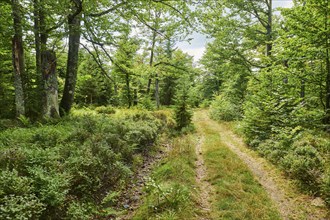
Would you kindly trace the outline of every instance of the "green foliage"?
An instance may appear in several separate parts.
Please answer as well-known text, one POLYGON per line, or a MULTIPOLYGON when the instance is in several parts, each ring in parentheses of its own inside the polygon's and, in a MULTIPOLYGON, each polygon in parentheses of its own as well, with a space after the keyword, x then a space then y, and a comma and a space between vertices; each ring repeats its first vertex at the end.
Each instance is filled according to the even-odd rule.
POLYGON ((299 146, 294 148, 294 150, 290 150, 286 156, 285 156, 281 162, 281 164, 286 171, 292 176, 300 180, 304 183, 312 187, 317 187, 320 181, 320 176, 323 171, 322 159, 318 151, 314 148, 310 146, 299 146))
POLYGON ((94 109, 97 113, 108 114, 115 114, 116 112, 116 110, 111 106, 99 106, 94 109))
POLYGON ((321 193, 325 199, 326 202, 329 206, 330 204, 330 165, 329 165, 325 173, 323 178, 323 182, 321 188, 321 193))
POLYGON ((15 169, 11 171, 6 170, 2 170, 0 174, 0 219, 35 219, 39 218, 42 213, 45 209, 45 205, 37 198, 33 192, 33 185, 31 179, 23 176, 19 176, 18 172, 15 169))
POLYGON ((95 211, 95 207, 93 207, 93 204, 88 203, 84 203, 76 201, 74 201, 69 205, 67 213, 67 218, 65 219, 82 220, 88 220, 92 218, 93 217, 92 213, 95 211))
POLYGON ((153 194, 156 198, 157 203, 156 204, 152 204, 149 208, 153 210, 155 212, 161 212, 168 209, 173 210, 178 210, 182 204, 187 203, 188 199, 190 198, 189 193, 189 189, 185 186, 180 184, 176 184, 169 186, 163 186, 158 183, 156 183, 154 179, 149 179, 147 183, 146 182, 145 191, 149 194, 153 194))
POLYGON ((35 195, 29 194, 21 196, 17 195, 11 195, 13 194, 9 195, 5 195, 5 196, 1 198, 0 211, 0 218, 3 219, 11 219, 15 220, 28 219, 38 219, 41 215, 42 213, 45 209, 44 204, 41 203, 35 195))
POLYGON ((28 128, 10 128, 0 133, 0 165, 1 169, 0 180, 0 197, 1 219, 35 219, 39 218, 62 219, 88 219, 97 214, 107 206, 114 205, 108 202, 117 196, 109 196, 111 192, 115 192, 125 185, 132 174, 132 168, 136 169, 135 154, 142 160, 141 155, 148 155, 152 150, 158 135, 165 130, 164 128, 168 122, 167 114, 160 112, 156 114, 140 111, 108 116, 103 114, 72 116, 44 125, 32 125, 28 128))
POLYGON ((328 137, 324 134, 317 134, 317 131, 312 131, 304 130, 300 127, 297 127, 291 130, 283 130, 271 138, 264 141, 259 145, 257 149, 259 153, 267 158, 274 163, 279 165, 291 177, 298 180, 304 189, 314 193, 323 195, 326 200, 328 200, 328 192, 327 177, 329 173, 328 167, 330 166, 329 155, 330 143, 329 145, 328 137))
POLYGON ((151 99, 150 97, 146 96, 144 97, 142 97, 139 102, 139 107, 143 109, 150 110, 155 110, 156 108, 155 104, 151 99))
POLYGON ((176 102, 174 112, 175 113, 176 129, 180 131, 184 128, 187 127, 191 126, 192 116, 192 114, 188 105, 188 101, 189 95, 188 96, 189 90, 189 82, 187 78, 182 78, 179 83, 179 87, 176 94, 176 102))
POLYGON ((210 114, 213 119, 218 120, 230 121, 239 119, 241 116, 240 107, 229 101, 227 97, 223 95, 220 95, 216 97, 214 101, 212 101, 210 109, 210 114))
POLYGON ((192 219, 196 216, 197 211, 195 205, 197 201, 195 194, 197 194, 195 186, 195 164, 196 156, 194 147, 197 141, 192 134, 178 137, 173 141, 173 145, 167 156, 154 170, 150 178, 149 177, 144 188, 146 195, 142 205, 138 209, 133 219, 137 220, 142 219, 192 219))

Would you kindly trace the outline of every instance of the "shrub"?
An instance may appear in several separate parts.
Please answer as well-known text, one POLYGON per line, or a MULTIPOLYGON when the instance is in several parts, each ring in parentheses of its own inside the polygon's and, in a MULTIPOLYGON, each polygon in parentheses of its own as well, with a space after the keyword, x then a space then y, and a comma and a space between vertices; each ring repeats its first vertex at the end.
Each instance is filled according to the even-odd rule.
POLYGON ((29 219, 38 219, 42 213, 45 209, 45 205, 41 203, 35 195, 31 194, 22 195, 22 196, 18 195, 14 195, 10 194, 11 195, 6 195, 0 199, 0 219, 10 219, 14 220, 29 219))
POLYGON ((316 149, 311 146, 297 146, 292 150, 288 152, 288 153, 283 159, 281 164, 288 173, 293 177, 299 179, 303 183, 309 186, 314 190, 319 188, 320 180, 323 169, 323 161, 319 153, 316 149))
POLYGON ((3 170, 0 174, 0 219, 38 219, 39 217, 45 209, 45 205, 33 194, 33 190, 31 178, 20 176, 16 170, 8 171, 10 170, 3 170))
POLYGON ((324 174, 322 182, 321 191, 322 196, 325 198, 325 201, 329 207, 330 205, 330 165, 328 164, 329 167, 327 169, 324 174))
POLYGON ((235 104, 229 100, 224 96, 222 95, 220 95, 216 97, 214 101, 212 101, 210 111, 211 117, 216 120, 232 121, 241 118, 241 116, 240 107, 235 104))
POLYGON ((273 140, 272 139, 268 139, 259 145, 257 149, 259 153, 263 156, 264 156, 273 163, 276 164, 280 164, 284 156, 285 157, 287 155, 289 148, 289 147, 284 145, 282 142, 273 140))
POLYGON ((152 111, 150 110, 155 110, 156 108, 154 101, 153 102, 149 96, 144 96, 146 97, 142 97, 139 101, 138 106, 143 109, 149 110, 152 111))
POLYGON ((95 110, 97 113, 106 114, 114 114, 116 113, 115 109, 111 106, 98 106, 100 107, 96 107, 95 110))
POLYGON ((102 201, 109 191, 115 192, 121 188, 132 174, 133 167, 140 163, 134 159, 137 154, 141 161, 141 155, 147 156, 161 131, 164 131, 163 127, 170 123, 171 119, 167 119, 168 114, 162 113, 154 114, 150 112, 134 111, 120 116, 114 115, 97 114, 84 110, 87 114, 78 114, 74 116, 67 116, 64 120, 40 125, 33 125, 29 128, 12 128, 0 132, 0 166, 2 170, 0 174, 0 219, 36 219, 40 218, 55 219, 91 219, 94 215, 98 215, 98 210, 103 210, 102 201))

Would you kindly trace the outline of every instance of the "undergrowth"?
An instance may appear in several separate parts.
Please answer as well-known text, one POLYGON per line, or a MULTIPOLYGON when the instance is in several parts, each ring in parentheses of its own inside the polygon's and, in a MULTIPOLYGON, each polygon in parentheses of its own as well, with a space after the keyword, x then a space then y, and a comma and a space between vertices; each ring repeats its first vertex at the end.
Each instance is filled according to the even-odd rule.
POLYGON ((124 189, 126 183, 136 168, 137 158, 148 154, 153 151, 155 144, 160 133, 164 132, 168 126, 174 126, 172 120, 167 112, 128 111, 115 114, 112 108, 103 107, 92 111, 87 109, 74 112, 72 116, 61 119, 50 121, 44 124, 36 124, 24 123, 24 128, 6 127, 0 134, 0 219, 77 219, 106 218, 116 212, 111 206, 116 196, 112 196, 124 189))

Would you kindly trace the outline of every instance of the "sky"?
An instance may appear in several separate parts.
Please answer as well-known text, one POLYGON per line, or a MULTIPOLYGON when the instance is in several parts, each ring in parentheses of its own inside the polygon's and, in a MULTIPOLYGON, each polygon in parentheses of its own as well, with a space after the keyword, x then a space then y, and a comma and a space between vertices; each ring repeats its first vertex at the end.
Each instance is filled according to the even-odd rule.
MULTIPOLYGON (((195 32, 186 38, 191 38, 193 39, 189 42, 191 43, 185 42, 183 42, 177 43, 177 47, 183 51, 194 57, 194 61, 196 62, 202 57, 205 50, 205 47, 207 43, 211 41, 211 40, 206 38, 206 36, 200 33, 195 32)), ((292 0, 273 0, 273 8, 281 7, 285 7, 288 8, 293 6, 292 0)))

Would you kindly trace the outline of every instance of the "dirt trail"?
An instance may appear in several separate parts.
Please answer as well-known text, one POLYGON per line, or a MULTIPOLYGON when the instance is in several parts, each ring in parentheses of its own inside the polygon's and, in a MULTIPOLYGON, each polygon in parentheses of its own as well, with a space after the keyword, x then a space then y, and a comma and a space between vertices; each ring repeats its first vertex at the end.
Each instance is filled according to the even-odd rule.
POLYGON ((200 111, 196 113, 198 115, 197 120, 207 122, 209 128, 216 130, 219 134, 223 143, 241 159, 248 167, 254 175, 255 177, 267 192, 269 196, 275 203, 283 219, 294 219, 323 220, 330 219, 329 211, 324 207, 316 207, 312 205, 314 200, 319 200, 319 198, 313 198, 309 196, 297 193, 297 191, 283 175, 279 175, 279 172, 270 172, 269 167, 276 170, 276 168, 247 148, 246 147, 241 138, 234 134, 226 124, 214 122, 208 118, 207 111, 200 111))
POLYGON ((119 210, 123 208, 127 209, 125 214, 114 219, 121 220, 128 220, 132 219, 136 210, 141 204, 145 195, 143 188, 151 171, 155 165, 164 158, 171 147, 171 144, 163 144, 163 148, 165 151, 160 150, 156 156, 146 158, 143 164, 136 174, 131 180, 131 183, 127 186, 126 190, 121 197, 117 205, 119 210))
POLYGON ((204 161, 202 153, 202 148, 204 140, 204 137, 200 137, 196 146, 196 154, 197 158, 196 163, 196 182, 198 185, 200 189, 199 201, 199 205, 203 213, 203 217, 198 218, 201 220, 209 220, 210 218, 205 216, 209 216, 209 213, 211 209, 211 205, 209 201, 209 197, 210 191, 212 187, 210 183, 205 180, 206 176, 206 168, 204 164, 204 161))

